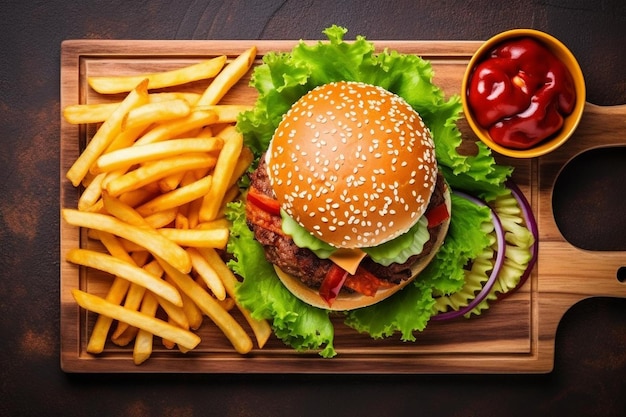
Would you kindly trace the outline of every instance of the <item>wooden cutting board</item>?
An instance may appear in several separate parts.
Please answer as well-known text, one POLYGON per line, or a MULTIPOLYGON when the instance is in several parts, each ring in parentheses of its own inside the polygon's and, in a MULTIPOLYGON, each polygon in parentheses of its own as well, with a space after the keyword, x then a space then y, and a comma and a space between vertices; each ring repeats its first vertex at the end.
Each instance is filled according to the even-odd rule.
MULTIPOLYGON (((61 367, 68 372, 188 372, 221 373, 547 373, 553 368, 555 334, 560 320, 567 309, 582 299, 595 296, 626 297, 626 285, 617 279, 618 268, 626 266, 626 252, 593 252, 575 248, 563 238, 553 217, 552 189, 561 169, 573 157, 590 148, 625 144, 626 106, 603 107, 587 104, 583 118, 575 135, 568 143, 550 155, 530 160, 517 160, 496 156, 498 162, 515 166, 514 179, 530 201, 539 226, 539 259, 531 277, 522 288, 478 318, 432 323, 411 342, 401 342, 397 336, 375 341, 337 323, 334 345, 339 354, 333 359, 323 359, 315 353, 296 353, 273 336, 263 349, 255 349, 246 356, 238 355, 218 329, 206 322, 199 331, 202 341, 195 351, 185 354, 163 348, 156 342, 153 357, 139 367, 132 363, 131 348, 120 348, 108 342, 104 353, 96 356, 86 353, 86 345, 95 316, 78 308, 70 293, 71 289, 78 288, 100 295, 105 294, 109 279, 65 262, 64 257, 70 248, 88 245, 87 239, 75 228, 61 222, 61 367)), ((257 65, 267 51, 290 51, 296 41, 155 41, 69 40, 61 45, 61 108, 71 104, 101 102, 107 100, 88 88, 86 77, 94 75, 133 74, 171 69, 225 53, 231 59, 254 44, 258 49, 257 65)), ((469 59, 481 43, 473 41, 377 41, 377 50, 388 48, 419 55, 432 62, 435 72, 435 81, 448 95, 459 94, 462 76, 469 59)), ((65 178, 65 174, 95 128, 71 125, 61 119, 61 207, 76 207, 78 192, 65 178)), ((257 93, 248 86, 248 75, 222 101, 228 103, 253 103, 257 93)), ((459 126, 466 140, 476 140, 462 120, 459 126)), ((190 91, 202 91, 206 84, 199 81, 187 87, 190 91)))

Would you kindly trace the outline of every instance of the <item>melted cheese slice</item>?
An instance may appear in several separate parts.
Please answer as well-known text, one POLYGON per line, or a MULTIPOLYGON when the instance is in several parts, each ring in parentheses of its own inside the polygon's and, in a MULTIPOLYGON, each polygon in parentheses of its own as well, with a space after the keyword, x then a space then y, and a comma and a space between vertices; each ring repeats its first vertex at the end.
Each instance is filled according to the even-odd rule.
POLYGON ((334 262, 334 263, 348 272, 353 276, 362 260, 366 255, 366 253, 359 249, 350 249, 342 248, 337 250, 328 258, 334 262))

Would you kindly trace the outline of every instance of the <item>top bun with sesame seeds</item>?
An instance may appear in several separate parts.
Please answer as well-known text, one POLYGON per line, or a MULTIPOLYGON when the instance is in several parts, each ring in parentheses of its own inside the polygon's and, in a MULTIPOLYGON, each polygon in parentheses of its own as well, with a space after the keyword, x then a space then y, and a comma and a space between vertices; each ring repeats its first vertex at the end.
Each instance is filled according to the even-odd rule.
POLYGON ((267 172, 276 197, 282 209, 312 234, 336 248, 357 248, 377 246, 407 232, 425 212, 436 184, 437 166, 431 134, 419 115, 404 99, 380 87, 363 83, 342 81, 325 84, 314 89, 297 101, 285 115, 275 132, 266 155, 267 172))

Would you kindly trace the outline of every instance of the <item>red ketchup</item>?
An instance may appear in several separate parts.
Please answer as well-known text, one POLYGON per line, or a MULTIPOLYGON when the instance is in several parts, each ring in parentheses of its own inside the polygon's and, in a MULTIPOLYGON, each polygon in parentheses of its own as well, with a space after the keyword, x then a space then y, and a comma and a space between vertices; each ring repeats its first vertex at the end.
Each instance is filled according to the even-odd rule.
POLYGON ((492 140, 502 146, 515 149, 528 149, 548 138, 561 128, 565 117, 573 111, 576 100, 574 81, 566 66, 543 45, 531 38, 524 37, 504 42, 491 51, 488 56, 477 65, 471 76, 467 93, 468 101, 477 121, 483 128, 487 129, 492 140))

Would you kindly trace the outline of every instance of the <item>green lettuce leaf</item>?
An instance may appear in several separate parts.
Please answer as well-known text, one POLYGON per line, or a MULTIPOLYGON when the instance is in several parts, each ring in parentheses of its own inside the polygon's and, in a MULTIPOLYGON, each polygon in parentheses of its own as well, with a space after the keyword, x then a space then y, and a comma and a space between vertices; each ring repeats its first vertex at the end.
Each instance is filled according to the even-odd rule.
POLYGON ((272 265, 266 260, 262 245, 253 238, 253 234, 246 225, 245 207, 243 202, 229 203, 227 213, 228 219, 232 222, 231 233, 227 249, 234 257, 228 264, 232 271, 245 279, 236 287, 237 301, 251 312, 252 316, 258 319, 266 319, 270 321, 276 336, 290 346, 299 351, 319 350, 322 357, 333 357, 336 353, 333 346, 334 328, 330 320, 328 311, 311 307, 295 297, 285 288, 277 277, 272 265))
POLYGON ((387 266, 393 263, 405 263, 409 257, 422 252, 425 243, 429 240, 428 221, 425 216, 422 216, 415 225, 410 228, 407 232, 389 241, 375 247, 363 248, 363 251, 369 255, 373 261, 382 265, 387 266))
POLYGON ((464 274, 463 269, 469 261, 473 259, 490 246, 492 242, 488 234, 484 232, 483 225, 492 223, 490 208, 484 206, 480 206, 464 198, 452 193, 451 197, 452 205, 452 214, 449 229, 444 243, 433 260, 419 276, 419 280, 424 282, 440 294, 449 294, 458 290, 464 285, 464 274))
POLYGON ((299 223, 288 215, 285 211, 281 209, 282 227, 283 232, 291 237, 296 245, 301 248, 307 248, 314 252, 316 256, 322 259, 326 259, 332 255, 332 253, 336 251, 336 248, 318 238, 299 224, 299 223))

